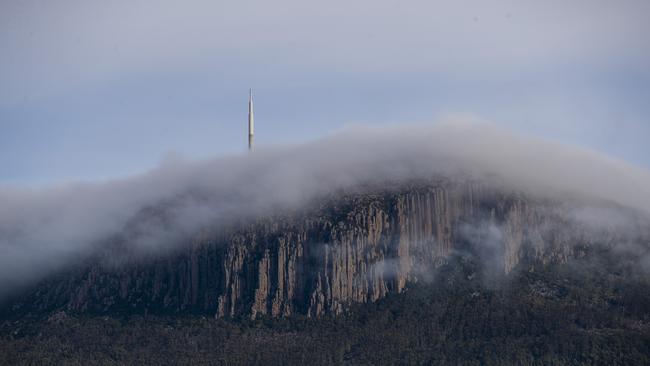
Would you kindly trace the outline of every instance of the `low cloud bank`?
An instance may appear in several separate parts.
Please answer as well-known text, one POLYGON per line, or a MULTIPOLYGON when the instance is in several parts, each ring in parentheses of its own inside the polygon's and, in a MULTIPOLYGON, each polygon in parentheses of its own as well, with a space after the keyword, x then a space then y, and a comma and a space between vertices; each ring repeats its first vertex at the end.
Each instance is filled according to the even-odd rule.
POLYGON ((278 208, 295 209, 321 196, 367 184, 425 179, 440 175, 456 178, 486 179, 505 187, 540 195, 603 200, 650 213, 650 172, 589 150, 516 135, 489 125, 463 124, 454 123, 431 126, 405 126, 386 128, 353 127, 329 137, 301 145, 276 147, 262 147, 253 153, 197 162, 167 161, 153 171, 126 179, 96 183, 74 183, 53 188, 36 190, 19 187, 0 187, 0 287, 6 290, 44 276, 49 271, 86 255, 118 238, 128 245, 155 250, 160 245, 181 241, 201 228, 227 219, 269 213, 278 208))

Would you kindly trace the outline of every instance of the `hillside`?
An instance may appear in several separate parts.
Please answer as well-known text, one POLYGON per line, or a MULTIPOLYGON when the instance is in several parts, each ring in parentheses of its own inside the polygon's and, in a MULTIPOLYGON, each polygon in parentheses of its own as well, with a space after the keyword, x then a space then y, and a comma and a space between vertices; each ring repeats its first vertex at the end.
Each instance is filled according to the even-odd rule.
POLYGON ((615 255, 605 249, 565 263, 488 279, 481 275, 481 264, 466 254, 452 257, 437 269, 431 282, 408 286, 401 294, 390 294, 374 303, 353 306, 350 311, 335 317, 326 316, 316 319, 299 316, 236 321, 184 314, 170 316, 116 315, 95 316, 62 312, 4 322, 1 328, 0 363, 9 365, 54 363, 74 365, 209 364, 236 365, 333 364, 546 365, 642 365, 650 363, 650 281, 635 268, 635 257, 615 255))
MULTIPOLYGON (((3 361, 9 363, 41 357, 75 362, 92 353, 99 364, 138 362, 141 356, 157 364, 173 359, 181 363, 191 360, 227 363, 371 363, 414 363, 541 364, 626 364, 631 360, 648 362, 650 341, 649 223, 642 214, 606 203, 542 198, 471 182, 439 179, 379 189, 366 187, 318 200, 298 211, 285 211, 207 228, 176 247, 153 255, 130 252, 126 235, 72 269, 63 270, 16 295, 3 306, 3 361)), ((165 220, 165 205, 145 209, 130 222, 134 228, 143 220, 165 220)))

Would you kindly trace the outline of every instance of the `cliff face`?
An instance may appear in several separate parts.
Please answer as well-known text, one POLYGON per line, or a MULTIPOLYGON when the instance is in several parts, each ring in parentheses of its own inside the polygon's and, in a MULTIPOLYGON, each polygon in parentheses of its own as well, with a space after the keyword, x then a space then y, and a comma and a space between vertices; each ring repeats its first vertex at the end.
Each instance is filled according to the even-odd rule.
POLYGON ((199 236, 178 253, 114 268, 97 264, 46 282, 39 287, 28 305, 43 310, 59 308, 75 312, 109 312, 114 311, 164 313, 187 312, 213 315, 217 317, 283 317, 300 314, 312 317, 341 313, 349 304, 376 301, 390 292, 402 292, 408 283, 426 280, 451 252, 471 246, 480 246, 495 268, 504 273, 512 271, 526 259, 526 263, 563 262, 579 254, 589 242, 579 229, 560 230, 564 220, 551 205, 542 205, 520 195, 506 194, 472 183, 438 182, 378 193, 349 195, 324 204, 321 208, 281 217, 263 219, 220 234, 199 236))

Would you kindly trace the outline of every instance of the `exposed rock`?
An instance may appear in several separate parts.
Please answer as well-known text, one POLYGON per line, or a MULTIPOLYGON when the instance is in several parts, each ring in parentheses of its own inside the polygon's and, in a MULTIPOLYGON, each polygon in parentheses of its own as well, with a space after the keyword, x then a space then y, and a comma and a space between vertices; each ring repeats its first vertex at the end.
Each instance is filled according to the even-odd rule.
POLYGON ((525 259, 543 264, 567 261, 579 251, 573 243, 588 243, 579 230, 558 230, 564 218, 552 207, 517 195, 501 193, 473 182, 456 183, 440 181, 398 190, 353 195, 330 201, 320 208, 280 217, 271 217, 212 236, 197 237, 179 253, 111 269, 95 264, 79 272, 48 281, 38 288, 38 296, 33 296, 33 305, 41 310, 62 308, 76 312, 102 312, 120 310, 131 312, 193 312, 221 317, 283 317, 299 314, 315 317, 342 312, 352 303, 376 301, 390 292, 402 292, 409 282, 423 280, 455 250, 471 241, 475 245, 484 245, 502 273, 513 271, 525 259), (480 232, 469 240, 461 229, 464 224, 498 231, 496 236, 480 232))

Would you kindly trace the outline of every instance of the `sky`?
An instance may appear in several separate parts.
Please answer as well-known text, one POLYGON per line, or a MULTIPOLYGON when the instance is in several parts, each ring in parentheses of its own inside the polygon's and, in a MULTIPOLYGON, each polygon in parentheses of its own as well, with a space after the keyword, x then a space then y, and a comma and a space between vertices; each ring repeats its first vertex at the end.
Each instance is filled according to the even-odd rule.
POLYGON ((4 0, 0 5, 0 186, 50 186, 72 181, 99 181, 128 176, 151 169, 170 158, 202 159, 244 153, 247 145, 246 122, 248 88, 255 88, 256 143, 262 145, 296 144, 326 136, 351 125, 394 126, 429 123, 455 116, 488 122, 516 132, 595 150, 645 168, 650 168, 650 41, 650 2, 645 0, 503 1, 290 1, 121 1, 60 1, 4 0))

